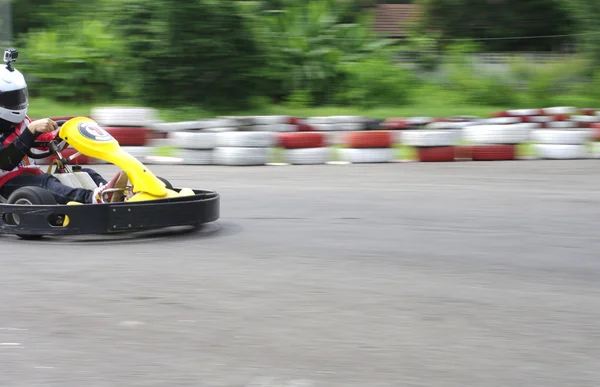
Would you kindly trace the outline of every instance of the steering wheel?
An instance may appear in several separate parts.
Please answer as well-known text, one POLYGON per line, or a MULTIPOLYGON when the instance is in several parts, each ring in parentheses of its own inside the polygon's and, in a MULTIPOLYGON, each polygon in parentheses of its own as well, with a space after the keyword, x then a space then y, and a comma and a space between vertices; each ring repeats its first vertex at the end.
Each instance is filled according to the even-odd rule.
MULTIPOLYGON (((43 142, 35 141, 32 146, 25 152, 28 157, 34 159, 43 159, 48 157, 54 154, 54 153, 62 151, 67 145, 65 141, 59 137, 58 132, 55 138, 48 142, 43 142), (44 152, 38 153, 33 153, 31 149, 37 147, 46 147, 50 148, 49 150, 44 152)), ((60 120, 55 122, 57 123, 59 128, 67 122, 67 120, 60 120)))

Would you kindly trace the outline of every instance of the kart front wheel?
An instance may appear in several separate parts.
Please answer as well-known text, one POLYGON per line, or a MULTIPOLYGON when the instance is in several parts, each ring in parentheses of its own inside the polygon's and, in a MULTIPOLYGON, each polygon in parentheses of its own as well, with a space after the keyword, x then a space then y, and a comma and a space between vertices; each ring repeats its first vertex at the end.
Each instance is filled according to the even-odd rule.
MULTIPOLYGON (((57 203, 53 195, 47 190, 40 187, 32 186, 27 186, 15 190, 9 197, 7 201, 8 204, 23 205, 56 205, 57 203)), ((6 214, 9 218, 8 221, 14 224, 19 224, 20 220, 18 214, 6 214)), ((17 234, 18 237, 28 240, 42 239, 43 235, 21 235, 17 234)), ((58 218, 55 222, 59 223, 58 218)))

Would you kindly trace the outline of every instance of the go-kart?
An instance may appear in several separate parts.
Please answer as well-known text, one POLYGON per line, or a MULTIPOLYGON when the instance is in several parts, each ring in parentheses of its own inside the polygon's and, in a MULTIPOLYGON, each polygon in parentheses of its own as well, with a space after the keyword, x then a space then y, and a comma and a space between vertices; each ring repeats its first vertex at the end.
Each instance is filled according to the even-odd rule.
POLYGON ((38 160, 54 158, 47 170, 65 185, 93 189, 97 187, 93 179, 77 165, 70 165, 73 159, 81 155, 102 160, 120 167, 128 176, 130 182, 126 188, 116 188, 111 191, 122 191, 123 201, 94 204, 84 204, 78 203, 58 204, 52 194, 43 188, 32 186, 21 187, 6 198, 0 196, 0 234, 13 234, 25 239, 38 239, 46 235, 63 235, 107 234, 150 230, 178 226, 198 226, 218 219, 220 215, 220 195, 214 191, 185 188, 174 188, 168 180, 154 175, 147 166, 121 148, 118 142, 92 119, 85 117, 77 117, 58 121, 59 129, 54 139, 48 142, 36 142, 27 153, 28 157, 38 160), (60 153, 69 145, 76 153, 66 158, 60 153))

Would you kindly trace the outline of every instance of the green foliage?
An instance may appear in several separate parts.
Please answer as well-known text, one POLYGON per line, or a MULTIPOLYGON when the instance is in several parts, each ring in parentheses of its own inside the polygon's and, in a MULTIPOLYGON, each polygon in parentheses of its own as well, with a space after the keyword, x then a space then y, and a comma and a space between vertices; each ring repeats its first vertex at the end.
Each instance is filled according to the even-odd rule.
POLYGON ((119 80, 121 79, 118 60, 123 54, 119 41, 103 22, 94 20, 83 20, 77 23, 72 22, 50 30, 30 32, 27 37, 26 43, 19 60, 19 70, 23 72, 29 80, 35 78, 36 82, 29 81, 32 94, 62 100, 77 100, 90 101, 100 98, 111 98, 120 95, 121 90, 119 80))
MULTIPOLYGON (((506 0, 499 2, 468 0, 418 0, 425 8, 425 16, 401 47, 391 40, 379 40, 372 32, 372 15, 367 11, 378 2, 371 0, 263 0, 241 1, 193 0, 13 0, 15 31, 18 35, 21 54, 18 64, 30 83, 32 95, 56 100, 86 103, 124 101, 163 107, 190 116, 201 111, 253 111, 277 102, 287 109, 306 109, 333 104, 371 109, 376 106, 408 106, 413 103, 449 103, 479 106, 549 106, 565 101, 587 102, 594 107, 600 99, 600 73, 595 70, 600 62, 600 3, 596 0, 506 0), (539 65, 525 62, 492 71, 473 62, 471 54, 489 50, 542 50, 559 48, 570 39, 487 40, 476 44, 462 39, 473 37, 493 38, 511 36, 568 34, 583 31, 579 41, 586 58, 539 65), (392 62, 392 49, 408 52, 418 59, 416 69, 392 62), (460 39, 449 43, 438 38, 460 39)), ((411 1, 385 1, 390 4, 411 1)))
POLYGON ((448 78, 448 88, 461 96, 463 103, 484 106, 514 106, 517 101, 513 89, 509 83, 507 78, 501 74, 490 72, 480 72, 474 73, 472 67, 469 66, 464 68, 455 67, 448 78))
POLYGON ((577 32, 581 34, 577 37, 577 41, 580 45, 580 52, 584 53, 591 61, 590 65, 594 68, 600 67, 600 25, 597 20, 600 20, 600 2, 597 0, 561 0, 562 4, 569 13, 570 17, 574 18, 577 23, 577 32))
POLYGON ((460 96, 462 102, 477 105, 525 107, 541 107, 554 105, 560 102, 559 96, 589 93, 588 61, 579 57, 542 63, 529 62, 522 60, 515 60, 511 65, 494 70, 478 65, 475 59, 467 54, 475 52, 477 46, 465 45, 454 45, 450 47, 445 67, 446 75, 444 85, 451 91, 460 96))
POLYGON ((117 5, 119 12, 115 23, 119 28, 130 56, 131 68, 136 77, 132 79, 141 98, 145 103, 172 106, 195 103, 213 107, 222 106, 243 106, 260 88, 260 80, 255 70, 264 66, 263 57, 236 5, 232 2, 211 0, 171 0, 168 7, 161 0, 126 0, 117 5))
POLYGON ((364 58, 358 61, 346 63, 343 67, 346 76, 346 80, 336 95, 336 102, 345 105, 360 106, 366 108, 372 108, 376 106, 400 106, 409 104, 413 88, 415 87, 416 81, 412 72, 398 65, 394 65, 387 56, 379 55, 364 58))
POLYGON ((57 24, 63 25, 85 14, 91 14, 97 11, 101 3, 113 0, 56 0, 52 1, 46 0, 8 0, 12 1, 13 31, 16 36, 22 35, 32 31, 49 28, 57 24))
POLYGON ((366 16, 358 19, 358 23, 342 23, 342 18, 347 11, 344 5, 332 0, 316 0, 309 2, 289 2, 283 11, 263 13, 253 19, 254 30, 258 41, 265 50, 268 66, 261 71, 261 75, 267 80, 271 94, 275 98, 287 99, 291 96, 295 101, 300 95, 302 101, 319 105, 331 101, 344 80, 342 66, 347 63, 360 61, 380 51, 392 42, 373 38, 366 16))
POLYGON ((435 37, 416 31, 410 31, 403 46, 402 46, 401 50, 414 56, 419 70, 426 71, 433 71, 438 67, 442 59, 435 37))
POLYGON ((423 7, 423 16, 420 22, 420 26, 423 30, 439 32, 446 39, 469 39, 480 38, 491 39, 482 42, 489 51, 526 51, 553 50, 561 48, 563 44, 573 40, 568 37, 562 37, 527 39, 495 39, 495 38, 541 36, 570 34, 576 30, 576 22, 563 3, 570 0, 515 0, 493 1, 469 0, 418 0, 416 3, 423 7))

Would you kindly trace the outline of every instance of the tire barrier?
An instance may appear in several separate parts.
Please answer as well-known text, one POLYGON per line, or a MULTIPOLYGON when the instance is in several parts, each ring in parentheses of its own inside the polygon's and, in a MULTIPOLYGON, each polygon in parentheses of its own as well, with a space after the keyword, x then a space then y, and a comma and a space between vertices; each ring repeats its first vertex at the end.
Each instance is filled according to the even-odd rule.
POLYGON ((507 144, 499 145, 476 145, 472 147, 472 151, 471 158, 474 161, 497 161, 516 160, 516 145, 507 144))
POLYGON ((440 147, 418 147, 418 157, 421 162, 448 162, 456 160, 456 154, 455 147, 451 146, 444 146, 440 147))
MULTIPOLYGON (((337 160, 349 163, 383 163, 395 161, 403 148, 414 149, 414 156, 408 157, 421 162, 481 161, 517 160, 519 145, 527 146, 534 158, 553 160, 600 157, 600 110, 595 108, 578 108, 571 106, 556 106, 547 108, 518 109, 494 112, 487 117, 468 116, 432 117, 428 116, 376 118, 360 116, 327 116, 299 117, 284 115, 242 116, 222 116, 189 121, 165 122, 159 119, 158 111, 151 108, 101 107, 92 109, 89 117, 94 119, 119 141, 124 150, 148 164, 221 165, 239 166, 266 165, 278 160, 293 165, 308 165, 325 164, 337 160)), ((78 164, 96 164, 105 162, 80 155, 74 162, 78 164)), ((69 156, 75 153, 74 149, 66 148, 63 155, 69 156)), ((73 116, 51 117, 55 120, 67 120, 73 116)), ((53 157, 38 162, 42 164, 49 163, 53 157)))
POLYGON ((326 138, 324 134, 319 132, 296 132, 294 133, 283 133, 278 135, 278 146, 284 149, 283 155, 285 163, 293 165, 301 165, 324 164, 332 160, 332 156, 333 150, 327 146, 326 138))
POLYGON ((98 107, 91 110, 91 118, 95 120, 101 127, 148 127, 159 122, 158 113, 155 109, 139 107, 98 107))
POLYGON ((573 127, 565 129, 541 129, 533 132, 532 138, 536 152, 540 158, 547 159, 576 159, 585 158, 588 156, 586 148, 586 144, 593 138, 593 133, 591 129, 573 127))
POLYGON ((342 161, 350 163, 383 163, 392 162, 395 158, 394 138, 392 131, 368 131, 358 132, 359 131, 346 133, 344 146, 346 148, 339 149, 338 153, 342 161))
POLYGON ((217 165, 240 166, 265 165, 269 163, 271 147, 276 146, 276 135, 272 132, 261 132, 257 131, 249 132, 228 132, 216 133, 216 146, 213 151, 213 163, 217 165))
POLYGON ((392 162, 395 158, 395 152, 393 148, 343 148, 338 150, 339 157, 342 161, 353 164, 364 163, 387 163, 392 162))
POLYGON ((595 124, 590 124, 590 128, 592 132, 592 140, 596 142, 600 142, 600 123, 593 123, 595 124))
POLYGON ((403 135, 403 144, 412 147, 416 148, 419 162, 446 162, 455 161, 456 157, 455 152, 455 146, 459 144, 461 132, 455 129, 436 129, 439 128, 453 126, 448 123, 433 123, 428 125, 430 129, 406 131, 403 135))

